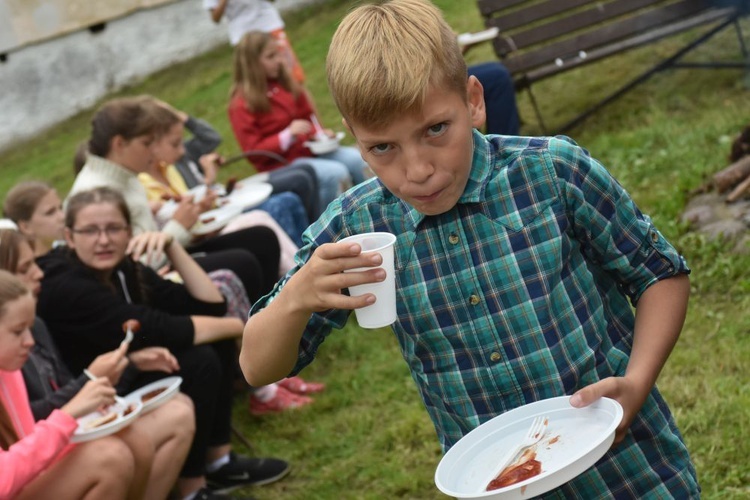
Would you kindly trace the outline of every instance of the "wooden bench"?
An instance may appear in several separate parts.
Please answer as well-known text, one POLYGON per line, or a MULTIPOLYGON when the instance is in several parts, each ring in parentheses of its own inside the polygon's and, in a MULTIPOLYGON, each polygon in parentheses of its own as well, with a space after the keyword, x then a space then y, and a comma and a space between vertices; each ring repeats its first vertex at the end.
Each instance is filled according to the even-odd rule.
POLYGON ((661 70, 677 67, 712 68, 725 67, 750 68, 750 61, 738 20, 749 7, 749 0, 476 0, 487 28, 498 27, 499 33, 493 42, 494 51, 513 76, 516 90, 527 89, 541 127, 548 133, 531 89, 532 84, 558 74, 694 28, 701 28, 695 38, 674 53, 621 87, 558 129, 564 132, 576 126, 593 113, 661 70), (683 56, 729 26, 736 26, 743 62, 679 63, 683 56))

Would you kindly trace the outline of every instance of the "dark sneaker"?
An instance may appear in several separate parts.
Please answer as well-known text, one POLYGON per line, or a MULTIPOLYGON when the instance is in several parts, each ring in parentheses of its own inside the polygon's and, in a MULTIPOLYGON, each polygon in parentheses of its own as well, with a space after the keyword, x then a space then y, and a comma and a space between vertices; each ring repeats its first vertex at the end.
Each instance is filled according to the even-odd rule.
POLYGON ((255 500, 251 497, 232 497, 213 491, 208 488, 204 487, 199 490, 195 495, 194 500, 255 500))
POLYGON ((232 453, 230 461, 215 472, 206 474, 207 486, 215 492, 226 493, 242 486, 251 485, 262 485, 274 482, 285 476, 290 470, 288 463, 282 460, 273 458, 253 458, 240 456, 232 453))

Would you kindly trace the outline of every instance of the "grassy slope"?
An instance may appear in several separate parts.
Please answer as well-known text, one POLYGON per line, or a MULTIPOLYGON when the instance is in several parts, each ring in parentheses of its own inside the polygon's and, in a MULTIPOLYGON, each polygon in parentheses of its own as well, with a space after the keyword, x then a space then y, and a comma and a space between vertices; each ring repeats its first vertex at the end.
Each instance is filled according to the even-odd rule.
MULTIPOLYGON (((693 271, 693 294, 684 333, 660 379, 660 386, 670 403, 691 450, 707 498, 748 498, 750 475, 747 458, 750 451, 747 412, 750 402, 747 362, 750 357, 748 337, 748 257, 728 255, 721 247, 687 232, 678 219, 688 191, 725 165, 731 137, 750 121, 750 102, 741 74, 736 71, 681 71, 660 74, 588 121, 584 127, 569 134, 609 168, 688 259, 693 271)), ((365 331, 352 324, 328 340, 305 376, 326 381, 330 387, 311 408, 263 419, 248 416, 243 400, 236 406, 236 424, 250 437, 259 452, 288 458, 294 465, 293 476, 279 483, 248 492, 260 498, 439 498, 431 478, 440 456, 434 433, 392 336, 386 330, 365 331)), ((224 113, 232 63, 230 48, 224 46, 187 64, 176 65, 122 93, 152 93, 216 125, 226 139, 220 150, 228 154, 238 151, 224 113)), ((675 46, 672 40, 539 83, 534 90, 549 124, 562 123, 585 104, 592 102, 656 56, 667 55, 675 46)), ((86 136, 89 110, 34 139, 0 155, 4 175, 0 179, 0 193, 21 179, 47 178, 64 193, 73 181, 71 159, 77 143, 86 136)), ((286 17, 290 36, 308 74, 309 84, 327 125, 337 128, 339 118, 326 89, 323 66, 327 44, 337 23, 353 2, 330 0, 324 8, 310 8, 286 17)), ((473 2, 437 1, 457 32, 482 28, 473 2)), ((735 56, 737 46, 730 33, 698 50, 701 57, 735 56)), ((527 134, 539 133, 526 94, 518 96, 527 134)), ((493 58, 488 46, 469 53, 471 62, 493 58)), ((247 174, 247 166, 235 164, 221 176, 247 174)))

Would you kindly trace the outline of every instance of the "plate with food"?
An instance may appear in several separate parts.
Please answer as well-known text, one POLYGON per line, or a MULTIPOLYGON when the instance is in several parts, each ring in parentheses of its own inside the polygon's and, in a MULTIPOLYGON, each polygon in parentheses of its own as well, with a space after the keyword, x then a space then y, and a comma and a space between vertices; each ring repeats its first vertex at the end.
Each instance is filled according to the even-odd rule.
POLYGON ((160 406, 176 395, 179 391, 180 386, 182 382, 182 378, 178 376, 170 376, 146 385, 134 391, 123 397, 123 400, 129 403, 141 403, 143 406, 142 413, 146 413, 160 406))
POLYGON ((229 204, 238 206, 243 210, 248 210, 256 207, 268 199, 273 191, 273 186, 265 182, 248 182, 238 181, 230 194, 220 199, 219 204, 222 206, 229 204))
POLYGON ((104 412, 96 411, 83 416, 78 419, 78 427, 71 438, 71 442, 76 443, 88 441, 113 434, 127 426, 139 415, 143 408, 143 404, 139 401, 127 401, 118 398, 115 404, 108 407, 104 412))
POLYGON ((569 395, 535 402, 504 413, 484 423, 464 436, 442 458, 435 472, 435 485, 445 494, 462 499, 526 499, 545 493, 571 480, 596 463, 612 445, 617 427, 622 419, 623 413, 622 407, 614 399, 602 398, 586 408, 575 408, 569 404, 569 395), (520 446, 528 436, 531 426, 540 416, 545 425, 534 436, 532 445, 524 447, 520 446))
POLYGON ((192 235, 200 236, 212 233, 221 229, 228 224, 231 220, 242 212, 242 206, 229 203, 212 210, 207 211, 202 213, 195 224, 191 229, 192 235))
POLYGON ((314 140, 304 142, 304 145, 310 149, 313 154, 318 155, 329 153, 336 150, 339 146, 340 141, 345 137, 345 132, 337 132, 334 137, 317 138, 314 140))

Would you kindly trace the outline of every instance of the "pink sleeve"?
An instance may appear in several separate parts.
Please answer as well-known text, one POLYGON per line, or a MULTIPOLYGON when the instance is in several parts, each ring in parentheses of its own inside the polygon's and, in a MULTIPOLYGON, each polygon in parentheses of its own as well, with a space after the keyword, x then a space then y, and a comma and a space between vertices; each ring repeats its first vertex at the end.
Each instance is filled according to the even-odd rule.
POLYGON ((0 449, 0 499, 9 499, 15 497, 23 487, 51 465, 70 442, 70 438, 77 427, 77 423, 75 419, 66 413, 56 409, 46 420, 39 421, 34 427, 34 432, 26 436, 11 446, 7 451, 0 449))

